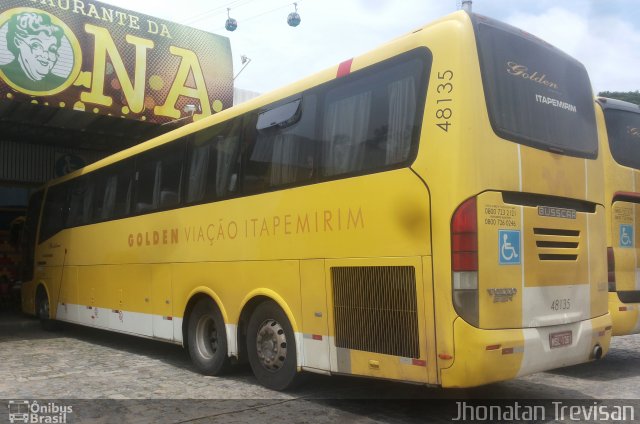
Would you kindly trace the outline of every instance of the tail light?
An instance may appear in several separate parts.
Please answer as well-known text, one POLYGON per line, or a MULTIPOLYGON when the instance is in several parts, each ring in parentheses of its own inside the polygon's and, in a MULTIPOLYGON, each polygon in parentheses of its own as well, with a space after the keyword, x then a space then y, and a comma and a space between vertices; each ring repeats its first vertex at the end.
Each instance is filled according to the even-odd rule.
POLYGON ((456 312, 466 321, 475 326, 479 326, 478 289, 478 257, 477 212, 476 197, 469 199, 459 206, 453 215, 451 227, 452 241, 453 300, 456 312))
POLYGON ((614 251, 612 247, 607 247, 607 256, 608 278, 608 292, 616 292, 615 265, 615 260, 614 251))

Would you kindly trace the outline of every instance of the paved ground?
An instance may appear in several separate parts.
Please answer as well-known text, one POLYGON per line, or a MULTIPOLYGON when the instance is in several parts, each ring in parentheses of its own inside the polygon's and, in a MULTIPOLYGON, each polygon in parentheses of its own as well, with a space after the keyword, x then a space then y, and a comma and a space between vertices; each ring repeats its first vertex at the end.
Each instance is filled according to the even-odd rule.
MULTIPOLYGON (((274 392, 258 385, 247 367, 240 367, 224 378, 202 376, 192 369, 187 354, 178 346, 75 326, 65 326, 62 331, 52 333, 41 331, 37 321, 20 317, 0 315, 0 399, 57 399, 56 404, 75 406, 68 422, 226 422, 310 422, 317 423, 343 421, 363 423, 420 421, 427 415, 447 421, 456 416, 456 399, 536 399, 559 400, 582 399, 584 404, 600 403, 602 399, 635 399, 636 414, 640 413, 640 341, 640 335, 615 338, 609 355, 603 361, 536 374, 511 381, 467 390, 447 390, 357 378, 310 375, 302 387, 291 393, 274 392)), ((0 400, 0 423, 8 421, 8 416, 0 400)))

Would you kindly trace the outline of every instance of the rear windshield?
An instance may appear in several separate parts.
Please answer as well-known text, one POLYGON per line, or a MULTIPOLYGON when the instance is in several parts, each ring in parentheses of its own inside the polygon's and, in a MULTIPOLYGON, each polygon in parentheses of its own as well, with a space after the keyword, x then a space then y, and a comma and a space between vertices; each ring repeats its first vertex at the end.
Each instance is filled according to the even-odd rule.
POLYGON ((592 158, 597 157, 597 135, 592 91, 588 75, 583 65, 554 47, 531 35, 510 26, 477 15, 473 19, 476 33, 482 76, 489 115, 493 129, 500 137, 537 148, 574 156, 592 158))
POLYGON ((637 169, 640 169, 640 114, 627 111, 612 109, 605 109, 605 117, 610 149, 613 157, 619 164, 637 169))

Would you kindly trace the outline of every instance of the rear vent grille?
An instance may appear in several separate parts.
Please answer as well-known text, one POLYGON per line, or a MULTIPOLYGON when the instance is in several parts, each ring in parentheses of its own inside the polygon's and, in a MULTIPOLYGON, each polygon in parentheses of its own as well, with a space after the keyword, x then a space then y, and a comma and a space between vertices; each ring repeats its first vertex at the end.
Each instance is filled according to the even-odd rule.
POLYGON ((568 254, 539 254, 540 261, 541 260, 560 260, 573 261, 577 260, 578 255, 568 254))
POLYGON ((578 246, 578 242, 564 242, 544 241, 536 241, 536 245, 537 247, 558 248, 577 248, 578 246))
POLYGON ((549 235, 568 236, 579 237, 581 231, 575 230, 556 229, 540 228, 534 228, 534 234, 539 235, 549 235))
POLYGON ((549 228, 534 228, 533 230, 539 259, 542 261, 575 261, 578 257, 578 251, 580 240, 580 230, 555 229, 549 228))
POLYGON ((335 324, 335 343, 336 347, 365 351, 411 358, 420 358, 415 278, 415 268, 407 266, 374 266, 370 267, 331 267, 335 324))

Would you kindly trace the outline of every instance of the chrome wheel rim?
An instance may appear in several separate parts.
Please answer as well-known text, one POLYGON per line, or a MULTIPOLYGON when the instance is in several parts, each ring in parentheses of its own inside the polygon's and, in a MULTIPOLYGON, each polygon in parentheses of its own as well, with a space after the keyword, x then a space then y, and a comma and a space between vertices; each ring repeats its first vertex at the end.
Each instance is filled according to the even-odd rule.
POLYGON ((256 344, 257 354, 260 364, 269 371, 273 372, 277 371, 283 367, 287 356, 287 342, 284 328, 276 321, 272 319, 268 319, 261 324, 258 330, 256 338, 256 344))
POLYGON ((196 343, 199 355, 207 359, 211 359, 216 353, 218 349, 218 330, 216 327, 213 317, 207 315, 201 317, 198 322, 196 328, 196 343))

